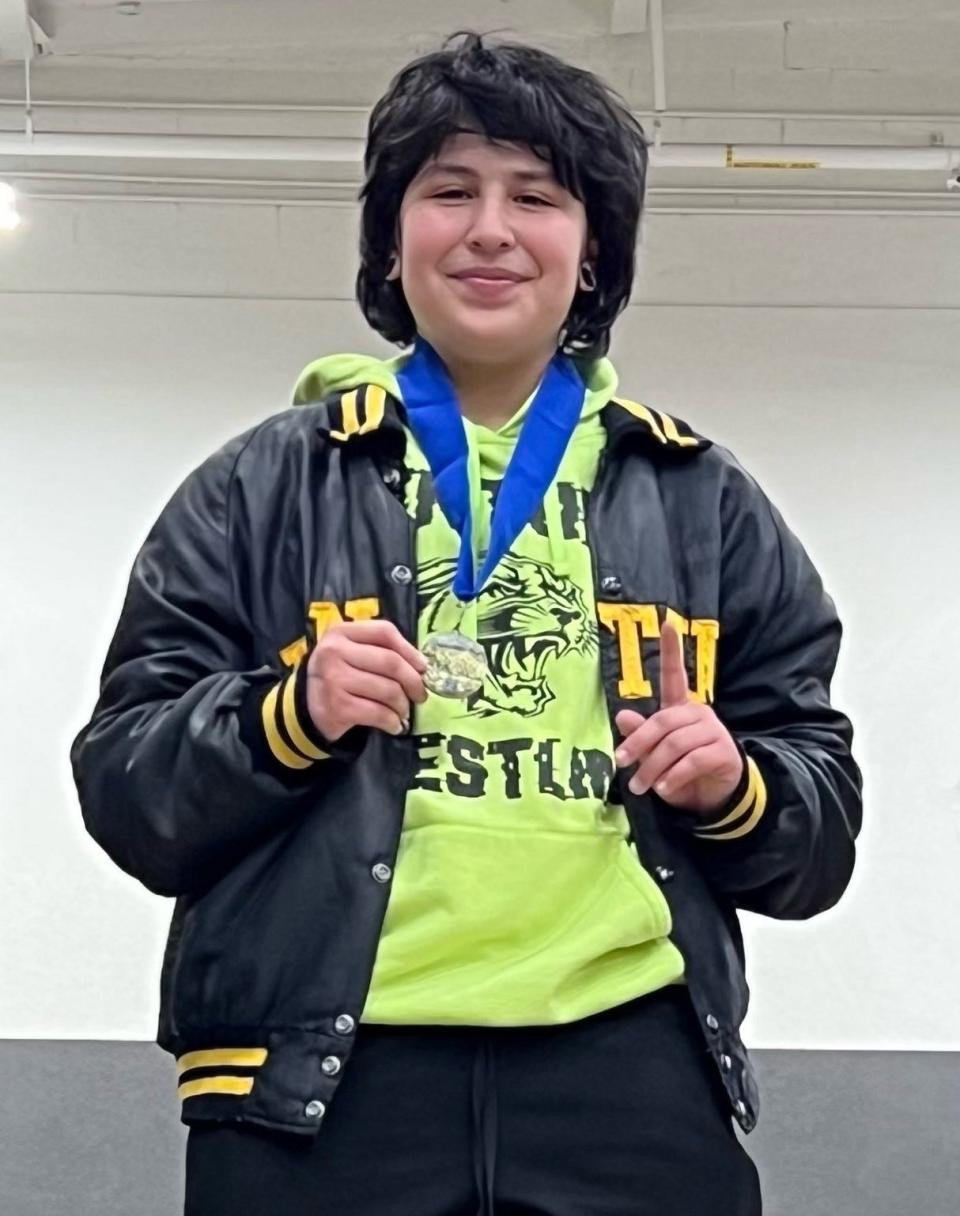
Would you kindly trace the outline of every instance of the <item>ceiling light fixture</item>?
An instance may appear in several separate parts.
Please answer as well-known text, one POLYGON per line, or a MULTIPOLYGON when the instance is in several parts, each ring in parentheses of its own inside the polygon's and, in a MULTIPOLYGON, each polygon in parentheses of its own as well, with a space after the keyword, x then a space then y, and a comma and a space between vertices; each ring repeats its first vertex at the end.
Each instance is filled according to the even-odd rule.
POLYGON ((5 183, 0 181, 0 231, 12 231, 20 225, 21 218, 16 209, 16 195, 12 187, 5 183))

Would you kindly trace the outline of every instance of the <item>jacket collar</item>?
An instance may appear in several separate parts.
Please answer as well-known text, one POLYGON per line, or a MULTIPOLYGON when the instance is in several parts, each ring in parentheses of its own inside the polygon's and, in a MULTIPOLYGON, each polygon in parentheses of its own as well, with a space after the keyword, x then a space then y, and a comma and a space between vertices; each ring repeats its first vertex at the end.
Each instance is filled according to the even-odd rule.
MULTIPOLYGON (((351 444, 355 447, 372 442, 393 456, 402 457, 405 447, 404 425, 406 417, 402 403, 377 385, 367 384, 328 396, 315 404, 317 429, 337 445, 351 444)), ((642 404, 622 397, 615 397, 602 409, 601 416, 607 432, 610 449, 637 445, 647 447, 669 456, 690 456, 711 447, 711 441, 698 434, 684 421, 642 404)))
POLYGON ((337 446, 349 444, 354 448, 371 444, 398 458, 402 458, 406 444, 403 426, 405 415, 402 404, 379 385, 365 384, 346 391, 334 393, 311 405, 316 411, 316 428, 337 446))
POLYGON ((602 415, 607 431, 610 450, 625 445, 638 445, 658 450, 669 456, 689 456, 712 447, 712 441, 698 434, 684 421, 642 404, 622 397, 614 397, 604 409, 602 415))

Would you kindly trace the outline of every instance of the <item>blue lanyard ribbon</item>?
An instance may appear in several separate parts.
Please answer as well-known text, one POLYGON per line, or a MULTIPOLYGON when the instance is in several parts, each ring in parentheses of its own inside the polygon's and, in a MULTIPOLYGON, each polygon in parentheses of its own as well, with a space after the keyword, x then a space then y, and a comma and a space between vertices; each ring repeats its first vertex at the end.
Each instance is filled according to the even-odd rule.
POLYGON ((432 472, 436 497, 445 517, 460 537, 460 550, 452 591, 464 605, 478 597, 498 564, 535 513, 555 477, 582 410, 585 387, 573 360, 559 353, 552 359, 522 425, 521 432, 497 495, 491 523, 489 547, 481 569, 476 573, 473 550, 467 437, 452 380, 442 359, 426 340, 418 336, 412 356, 396 374, 411 431, 423 451, 432 472))

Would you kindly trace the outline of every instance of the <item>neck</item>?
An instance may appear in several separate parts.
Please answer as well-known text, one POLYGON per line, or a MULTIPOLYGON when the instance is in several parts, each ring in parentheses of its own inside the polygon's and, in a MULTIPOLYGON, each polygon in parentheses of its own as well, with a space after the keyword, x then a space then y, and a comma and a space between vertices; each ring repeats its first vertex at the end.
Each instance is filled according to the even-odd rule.
POLYGON ((498 364, 472 364, 452 358, 444 360, 454 384, 462 414, 472 421, 491 429, 496 429, 508 421, 531 395, 541 380, 555 352, 546 355, 539 353, 520 363, 498 364))

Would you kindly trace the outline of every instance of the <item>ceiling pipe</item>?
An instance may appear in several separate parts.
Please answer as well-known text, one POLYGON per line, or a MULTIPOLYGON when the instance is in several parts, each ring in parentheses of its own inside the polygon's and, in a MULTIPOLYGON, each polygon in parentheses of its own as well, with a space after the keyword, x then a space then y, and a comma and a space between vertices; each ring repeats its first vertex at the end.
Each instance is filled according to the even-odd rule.
MULTIPOLYGON (((236 136, 34 134, 31 138, 18 133, 0 133, 0 157, 41 161, 57 158, 140 159, 190 162, 196 160, 253 163, 292 163, 335 164, 360 167, 364 141, 352 138, 307 138, 236 136)), ((960 148, 835 145, 809 145, 693 144, 679 143, 650 148, 650 160, 653 167, 677 169, 717 169, 951 172, 960 166, 960 148)), ((22 163, 9 168, 24 169, 22 163)))
MULTIPOLYGON (((285 113, 353 115, 364 121, 369 117, 370 110, 368 106, 321 103, 283 103, 220 101, 193 101, 177 100, 161 101, 92 99, 88 98, 36 99, 32 100, 34 108, 75 109, 118 109, 131 112, 161 110, 285 113)), ((663 117, 674 119, 813 121, 855 123, 897 123, 960 124, 960 114, 890 113, 742 110, 664 110, 663 117)), ((0 97, 0 107, 23 108, 24 98, 0 97)), ((637 109, 631 112, 639 118, 656 116, 656 111, 637 109)))
MULTIPOLYGON (((123 173, 108 173, 81 170, 65 171, 32 170, 28 171, 6 171, 3 178, 10 183, 21 181, 31 184, 25 192, 31 197, 56 200, 62 196, 58 188, 50 191, 36 190, 36 185, 55 183, 138 186, 229 186, 232 190, 242 187, 271 190, 315 191, 315 197, 300 201, 318 204, 338 200, 345 192, 354 193, 357 183, 350 180, 250 178, 123 173)), ((943 190, 892 189, 855 187, 782 185, 767 187, 751 185, 685 185, 667 186, 652 184, 646 189, 646 196, 678 196, 687 197, 714 196, 829 199, 844 198, 865 200, 890 199, 909 202, 915 200, 943 200, 943 190)), ((104 192, 89 197, 121 199, 128 196, 120 191, 113 193, 104 192)), ((170 194, 163 197, 187 201, 196 196, 170 194)), ((277 201, 275 196, 253 196, 253 201, 277 201)), ((224 201, 242 201, 244 196, 224 195, 224 201)))

